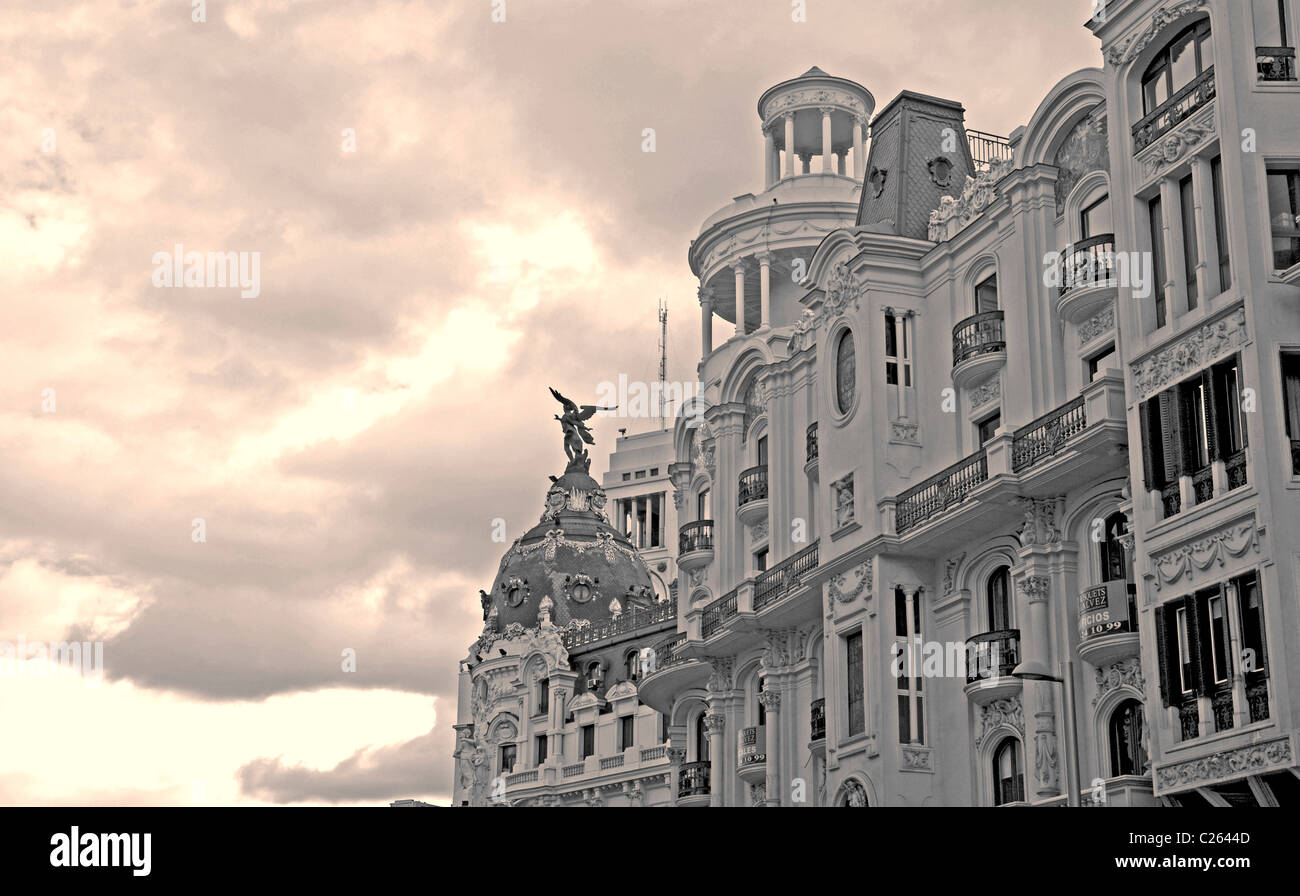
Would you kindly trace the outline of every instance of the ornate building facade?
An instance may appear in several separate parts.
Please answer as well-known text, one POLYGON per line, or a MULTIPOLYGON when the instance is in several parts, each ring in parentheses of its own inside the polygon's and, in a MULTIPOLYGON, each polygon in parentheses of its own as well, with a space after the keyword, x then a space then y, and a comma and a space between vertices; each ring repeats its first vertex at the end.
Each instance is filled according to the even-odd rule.
POLYGON ((688 256, 701 285, 703 416, 678 419, 668 466, 678 517, 675 598, 641 603, 627 622, 557 614, 569 599, 558 583, 600 557, 603 593, 650 584, 622 535, 590 519, 594 491, 568 500, 508 552, 494 588, 509 596, 515 576, 552 586, 510 630, 496 591, 484 599, 485 633, 462 668, 457 800, 507 803, 729 805, 1299 805, 1300 411, 1300 125, 1293 0, 1112 0, 1086 25, 1100 45, 1099 63, 1053 85, 1028 123, 1004 138, 967 129, 960 103, 905 91, 878 111, 866 89, 815 68, 762 94, 765 192, 737 199, 707 219, 688 256), (610 549, 563 554, 571 524, 610 549), (552 682, 547 714, 526 710, 538 677, 552 682), (554 548, 555 564, 521 577, 516 564, 554 548), (734 336, 714 345, 713 317, 737 324, 734 336))

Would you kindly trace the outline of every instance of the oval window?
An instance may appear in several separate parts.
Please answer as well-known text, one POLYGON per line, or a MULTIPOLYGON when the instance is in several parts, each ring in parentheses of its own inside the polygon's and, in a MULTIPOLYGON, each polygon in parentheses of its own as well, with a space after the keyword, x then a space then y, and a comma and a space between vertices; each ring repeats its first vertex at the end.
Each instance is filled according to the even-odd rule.
POLYGON ((591 591, 589 586, 584 583, 577 583, 572 587, 571 596, 574 601, 581 603, 588 601, 591 597, 591 591))
POLYGON ((855 350, 851 330, 845 329, 839 338, 836 351, 836 385, 837 407, 840 414, 847 414, 851 409, 855 394, 856 376, 855 350))

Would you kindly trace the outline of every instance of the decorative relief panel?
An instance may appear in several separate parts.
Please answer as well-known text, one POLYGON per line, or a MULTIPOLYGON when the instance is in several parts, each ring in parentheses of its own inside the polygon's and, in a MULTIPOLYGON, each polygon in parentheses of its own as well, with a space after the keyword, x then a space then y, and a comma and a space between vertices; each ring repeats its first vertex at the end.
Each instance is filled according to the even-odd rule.
POLYGON ((843 603, 851 603, 865 590, 870 598, 873 574, 871 560, 867 560, 841 574, 834 577, 829 584, 829 590, 833 598, 843 603))
POLYGON ((998 197, 994 185, 1012 170, 1012 162, 1008 160, 994 160, 987 171, 981 172, 976 178, 967 177, 960 197, 942 196, 939 207, 931 213, 928 226, 928 239, 934 243, 949 239, 964 228, 984 211, 998 197))
POLYGON ((978 409, 999 399, 1001 394, 1000 376, 996 375, 990 379, 972 388, 970 392, 970 400, 972 409, 978 409))
POLYGON ((1149 22, 1137 33, 1119 42, 1108 51, 1107 58, 1112 65, 1118 66, 1131 61, 1136 58, 1163 29, 1187 15, 1205 7, 1207 0, 1182 0, 1155 11, 1149 22))
POLYGON ((1216 133, 1214 121, 1215 108, 1212 104, 1198 115, 1177 126, 1175 130, 1160 138, 1142 152, 1137 161, 1141 169, 1142 180, 1149 180, 1168 168, 1173 166, 1216 133))
POLYGON ((1163 791, 1207 785, 1247 773, 1257 774, 1278 768, 1285 768, 1295 763, 1293 747, 1289 737, 1277 739, 1157 767, 1155 777, 1157 796, 1163 791))
POLYGON ((1080 347, 1085 345, 1114 329, 1115 323, 1115 313, 1113 305, 1109 305, 1079 326, 1078 335, 1080 347))
POLYGON ((1246 317, 1244 308, 1240 308, 1226 316, 1196 329, 1173 344, 1139 362, 1132 365, 1133 377, 1138 400, 1144 400, 1169 385, 1232 353, 1246 341, 1246 317))
POLYGON ((850 473, 831 484, 831 489, 833 501, 833 509, 836 530, 855 522, 854 491, 853 473, 850 473))
POLYGON ((979 709, 976 724, 975 744, 979 747, 993 730, 1004 725, 1011 728, 1023 736, 1024 732, 1024 718, 1020 695, 1014 695, 1008 698, 995 700, 979 709))
POLYGON ((1228 558, 1241 557, 1252 549, 1259 552, 1259 539, 1265 528, 1257 525, 1254 516, 1237 522, 1187 544, 1152 556, 1152 566, 1155 571, 1154 582, 1156 589, 1160 590, 1164 585, 1176 583, 1185 577, 1188 584, 1193 583, 1197 570, 1204 571, 1214 566, 1222 568, 1228 558))
POLYGON ((1129 657, 1112 664, 1095 670, 1097 693, 1092 702, 1094 707, 1110 692, 1122 686, 1127 686, 1145 694, 1145 684, 1141 669, 1140 660, 1136 657, 1129 657))

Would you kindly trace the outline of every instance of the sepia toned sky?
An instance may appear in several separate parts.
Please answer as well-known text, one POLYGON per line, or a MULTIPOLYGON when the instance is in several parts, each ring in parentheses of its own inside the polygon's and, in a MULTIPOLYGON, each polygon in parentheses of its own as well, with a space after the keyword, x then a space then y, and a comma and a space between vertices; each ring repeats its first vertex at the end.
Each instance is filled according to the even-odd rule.
MULTIPOLYGON (((0 707, 10 734, 0 755, 0 804, 384 804, 395 798, 450 799, 457 663, 482 626, 477 589, 489 587, 505 545, 490 539, 496 517, 512 540, 538 520, 547 481, 565 462, 548 384, 579 401, 594 401, 599 382, 655 376, 658 298, 669 301, 669 379, 694 380, 700 316, 685 253, 702 220, 737 194, 762 189, 762 140, 754 104, 763 89, 815 66, 866 85, 881 107, 904 88, 962 101, 969 127, 1008 135, 1062 76, 1101 59, 1085 27, 1091 0, 807 0, 807 22, 792 22, 790 0, 505 0, 506 22, 492 22, 493 0, 209 0, 205 22, 193 22, 191 0, 8 0, 0 12, 0 468, 0 641, 103 640, 104 678, 0 676, 0 707), (260 295, 241 299, 238 288, 157 288, 153 258, 180 243, 186 251, 259 252, 260 295), (642 129, 655 128, 656 152, 642 153, 642 129), (355 651, 356 671, 343 671, 343 651, 355 651)), ((601 474, 618 427, 649 428, 654 421, 599 420, 592 473, 601 474)))

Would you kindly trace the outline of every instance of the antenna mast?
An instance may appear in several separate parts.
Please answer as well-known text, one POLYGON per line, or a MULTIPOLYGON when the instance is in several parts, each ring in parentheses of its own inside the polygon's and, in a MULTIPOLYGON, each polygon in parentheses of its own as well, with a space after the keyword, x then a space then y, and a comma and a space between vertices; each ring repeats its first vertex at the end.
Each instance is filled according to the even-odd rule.
POLYGON ((666 409, 667 405, 666 384, 666 359, 667 355, 666 332, 668 314, 666 302, 662 297, 659 301, 658 316, 661 329, 659 344, 660 359, 659 364, 659 377, 661 396, 660 410, 661 430, 666 428, 666 409))

